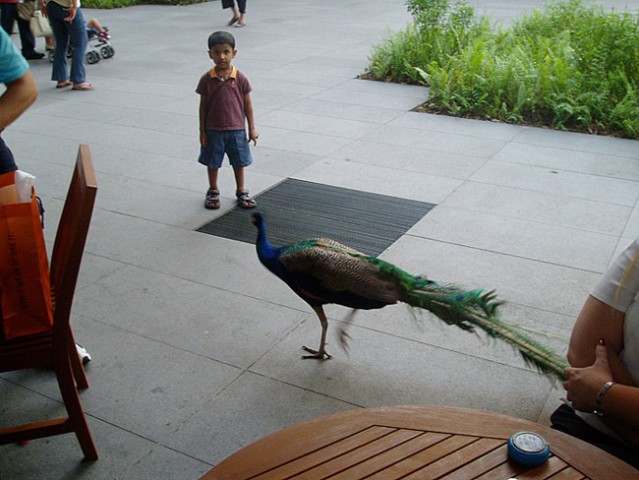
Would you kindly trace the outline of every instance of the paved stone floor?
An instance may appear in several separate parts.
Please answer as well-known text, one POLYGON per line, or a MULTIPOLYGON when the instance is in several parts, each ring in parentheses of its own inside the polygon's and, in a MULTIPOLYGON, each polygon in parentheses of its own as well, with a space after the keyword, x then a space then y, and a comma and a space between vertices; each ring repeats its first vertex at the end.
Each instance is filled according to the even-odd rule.
MULTIPOLYGON (((116 57, 86 67, 95 92, 57 91, 50 79, 51 65, 45 60, 30 62, 41 92, 36 104, 3 134, 23 169, 34 174, 47 210, 46 240, 52 241, 79 143, 90 145, 100 188, 74 306, 73 331, 94 357, 87 369, 91 386, 81 396, 101 457, 96 463, 84 463, 75 438, 69 435, 0 447, 0 479, 196 479, 235 450, 267 434, 297 422, 348 409, 395 404, 442 404, 484 409, 544 422, 560 400, 562 390, 530 369, 509 347, 458 331, 401 306, 359 314, 351 331, 353 339, 349 356, 335 345, 335 326, 347 312, 339 307, 329 307, 331 362, 302 361, 300 346, 319 341, 320 325, 308 307, 259 264, 252 245, 195 232, 198 227, 234 208, 232 169, 221 170, 222 210, 213 213, 202 208, 207 176, 196 160, 198 152, 197 80, 210 67, 205 40, 212 31, 224 28, 230 15, 216 2, 181 7, 143 6, 106 11, 84 10, 86 19, 95 16, 110 28, 116 57)), ((563 352, 575 316, 588 292, 618 250, 639 232, 639 142, 410 112, 428 96, 426 88, 358 80, 373 46, 411 21, 402 0, 252 0, 244 29, 230 29, 237 37, 237 66, 251 78, 259 138, 246 181, 255 195, 289 178, 433 203, 436 207, 380 256, 407 269, 440 280, 496 289, 505 301, 504 318, 548 334, 541 340, 563 352)), ((51 372, 27 371, 0 375, 0 425, 9 424, 42 412, 52 416, 63 410, 51 372)), ((542 1, 470 1, 481 14, 506 24, 542 1)), ((637 11, 638 1, 615 1, 607 4, 637 11)))

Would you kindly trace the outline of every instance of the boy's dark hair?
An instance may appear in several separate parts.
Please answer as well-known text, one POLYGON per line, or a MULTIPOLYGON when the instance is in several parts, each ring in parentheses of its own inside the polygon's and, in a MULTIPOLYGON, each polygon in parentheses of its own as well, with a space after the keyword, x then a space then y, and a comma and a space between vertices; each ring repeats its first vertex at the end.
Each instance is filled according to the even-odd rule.
POLYGON ((209 50, 216 45, 228 44, 235 50, 235 39, 233 35, 225 31, 216 31, 209 36, 208 41, 208 46, 209 50))

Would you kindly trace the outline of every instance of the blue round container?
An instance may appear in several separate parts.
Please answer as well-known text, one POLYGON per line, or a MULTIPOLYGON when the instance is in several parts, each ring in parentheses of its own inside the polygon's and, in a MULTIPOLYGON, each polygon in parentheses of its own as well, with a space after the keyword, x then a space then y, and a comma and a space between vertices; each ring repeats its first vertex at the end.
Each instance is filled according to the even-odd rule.
POLYGON ((542 465, 550 456, 550 447, 544 437, 532 432, 519 432, 512 435, 508 442, 508 455, 515 461, 521 464, 532 466, 542 465))

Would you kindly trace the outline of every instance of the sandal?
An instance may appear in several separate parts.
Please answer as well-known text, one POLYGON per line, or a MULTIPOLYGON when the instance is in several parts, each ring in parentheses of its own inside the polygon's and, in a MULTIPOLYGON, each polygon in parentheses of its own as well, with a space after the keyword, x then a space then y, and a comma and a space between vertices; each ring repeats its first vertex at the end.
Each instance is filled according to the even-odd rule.
POLYGON ((247 24, 244 22, 242 22, 238 20, 238 22, 234 24, 233 23, 233 27, 238 28, 242 28, 247 24))
POLYGON ((72 90, 79 91, 87 91, 92 90, 95 88, 92 84, 84 82, 85 83, 74 84, 72 88, 72 90))
POLYGON ((247 209, 251 209, 257 206, 256 202, 249 195, 249 190, 241 190, 236 192, 237 201, 240 208, 247 209))
POLYGON ((216 190, 209 189, 206 194, 204 205, 206 209, 214 210, 220 208, 220 198, 219 200, 220 191, 216 190))
POLYGON ((231 26, 238 22, 239 22, 239 17, 235 17, 235 15, 227 24, 227 26, 231 26))
POLYGON ((64 82, 59 82, 56 84, 56 88, 58 89, 65 88, 71 86, 72 83, 70 81, 66 81, 64 82))

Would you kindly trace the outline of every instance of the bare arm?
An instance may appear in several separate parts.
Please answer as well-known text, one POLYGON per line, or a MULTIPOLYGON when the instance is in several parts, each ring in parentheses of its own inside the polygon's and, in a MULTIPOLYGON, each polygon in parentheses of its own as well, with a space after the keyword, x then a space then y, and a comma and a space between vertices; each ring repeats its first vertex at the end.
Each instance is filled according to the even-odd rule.
POLYGON ((38 93, 36 84, 30 71, 27 71, 22 77, 12 82, 6 84, 6 89, 0 98, 0 132, 14 121, 36 100, 38 93))
POLYGON ((587 367, 595 363, 595 353, 599 340, 603 339, 607 347, 609 364, 615 381, 628 385, 635 385, 618 356, 623 348, 623 329, 625 314, 589 295, 576 321, 571 335, 567 357, 571 366, 581 368, 587 367))
POLYGON ((206 119, 208 110, 206 105, 205 98, 202 94, 200 97, 199 112, 199 126, 200 140, 200 144, 205 147, 208 145, 208 141, 206 133, 206 119))
MULTIPOLYGON (((600 391, 607 382, 613 380, 613 373, 608 361, 610 354, 603 342, 596 347, 595 354, 596 358, 591 366, 584 368, 570 368, 566 370, 567 380, 563 385, 567 392, 567 397, 572 403, 575 408, 581 411, 590 412, 596 408, 595 402, 600 391)), ((602 399, 600 408, 603 413, 605 423, 635 446, 639 447, 639 388, 633 385, 626 385, 618 383, 608 389, 602 399)))
POLYGON ((254 115, 252 102, 251 97, 249 93, 244 95, 244 110, 246 118, 247 118, 249 135, 249 142, 253 141, 255 146, 260 133, 255 129, 254 115))

